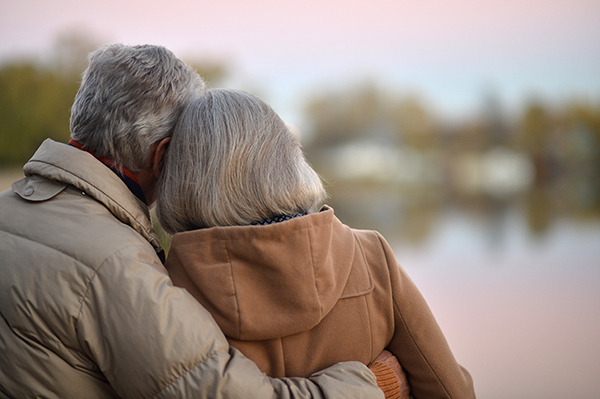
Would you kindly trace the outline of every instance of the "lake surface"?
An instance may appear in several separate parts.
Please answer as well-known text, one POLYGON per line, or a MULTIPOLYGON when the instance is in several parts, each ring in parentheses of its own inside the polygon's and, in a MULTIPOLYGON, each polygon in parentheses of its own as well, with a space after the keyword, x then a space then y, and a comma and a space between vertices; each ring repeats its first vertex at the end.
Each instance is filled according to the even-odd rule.
POLYGON ((534 237, 530 235, 525 215, 517 206, 492 223, 465 211, 445 211, 425 241, 419 245, 390 241, 398 259, 411 276, 427 300, 443 330, 458 361, 470 371, 474 379, 477 394, 479 399, 585 399, 600 398, 600 256, 600 224, 596 222, 578 222, 571 219, 555 219, 543 236, 534 237))

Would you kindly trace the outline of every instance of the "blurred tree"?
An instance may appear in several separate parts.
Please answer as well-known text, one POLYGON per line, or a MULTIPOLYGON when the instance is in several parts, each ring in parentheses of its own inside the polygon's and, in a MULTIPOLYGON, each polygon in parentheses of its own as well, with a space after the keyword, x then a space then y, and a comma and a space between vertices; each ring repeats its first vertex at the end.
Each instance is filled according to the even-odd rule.
POLYGON ((9 62, 0 67, 0 143, 0 166, 21 165, 26 162, 43 140, 49 138, 59 141, 67 141, 70 135, 69 128, 70 109, 79 85, 80 76, 86 66, 87 54, 98 45, 84 33, 70 31, 59 35, 46 62, 32 60, 9 62))
POLYGON ((594 107, 592 104, 580 102, 573 102, 564 109, 565 129, 568 133, 571 139, 570 145, 568 151, 570 155, 580 159, 584 159, 588 160, 600 158, 600 107, 594 107))
POLYGON ((323 94, 308 101, 305 107, 305 114, 312 127, 313 132, 312 136, 313 140, 309 144, 313 147, 330 147, 359 138, 369 136, 373 127, 386 115, 384 109, 385 104, 381 92, 372 84, 368 83, 350 89, 344 92, 323 94))
POLYGON ((48 137, 61 141, 67 140, 69 136, 69 110, 78 86, 76 79, 66 80, 52 71, 29 62, 9 64, 0 68, 0 127, 0 140, 3 144, 0 148, 0 165, 11 165, 22 164, 28 159, 43 140, 48 137))
POLYGON ((541 236, 547 232, 555 216, 555 207, 552 201, 552 194, 547 187, 538 185, 527 193, 526 199, 527 221, 530 232, 535 236, 541 236))
POLYGON ((73 80, 77 81, 87 66, 87 58, 88 54, 96 49, 102 41, 87 32, 79 29, 68 29, 58 34, 49 55, 48 66, 55 73, 62 78, 68 81, 73 80))
POLYGON ((432 115, 426 108, 421 100, 415 96, 408 96, 401 99, 396 99, 389 112, 391 121, 400 140, 403 144, 420 149, 424 149, 434 147, 438 145, 438 128, 437 123, 432 115))
POLYGON ((567 166, 567 172, 569 176, 569 184, 571 201, 574 212, 580 216, 587 217, 600 215, 600 106, 580 101, 567 105, 565 112, 565 141, 569 144, 565 147, 567 166))
POLYGON ((521 127, 520 144, 531 154, 535 156, 541 156, 550 143, 550 136, 553 124, 552 117, 543 105, 538 102, 531 102, 526 108, 521 123, 521 127))
POLYGON ((331 147, 351 141, 362 139, 380 142, 384 144, 397 145, 401 143, 417 147, 431 145, 435 141, 436 125, 435 120, 418 98, 414 96, 408 96, 392 95, 383 91, 374 84, 367 82, 340 92, 328 93, 317 96, 307 102, 304 110, 306 117, 312 127, 312 139, 306 147, 331 147))
POLYGON ((507 124, 507 118, 503 111, 503 105, 498 93, 494 90, 488 89, 485 94, 483 99, 482 116, 482 123, 485 128, 486 138, 489 143, 488 146, 509 145, 509 131, 507 124))
POLYGON ((534 163, 536 184, 546 184, 556 179, 560 173, 561 163, 565 149, 563 144, 560 139, 562 128, 561 130, 556 111, 552 112, 539 102, 535 100, 527 106, 523 115, 519 128, 518 145, 528 152, 532 158, 534 163))
POLYGON ((191 67, 204 79, 208 86, 213 88, 218 87, 223 84, 225 80, 231 74, 228 68, 224 63, 216 61, 200 61, 196 59, 192 60, 183 60, 191 67))

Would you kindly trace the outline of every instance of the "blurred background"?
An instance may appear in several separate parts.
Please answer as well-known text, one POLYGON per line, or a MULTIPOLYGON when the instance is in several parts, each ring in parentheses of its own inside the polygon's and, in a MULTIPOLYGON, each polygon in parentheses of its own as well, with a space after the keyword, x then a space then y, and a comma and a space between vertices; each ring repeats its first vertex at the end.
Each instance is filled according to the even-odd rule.
POLYGON ((22 176, 20 169, 46 137, 67 142, 69 111, 89 52, 104 43, 161 44, 192 65, 212 86, 243 89, 266 99, 285 120, 299 128, 307 157, 326 182, 331 204, 342 221, 353 227, 380 230, 395 250, 396 256, 422 290, 460 362, 472 373, 479 399, 588 399, 600 397, 600 190, 600 2, 594 0, 507 0, 403 1, 305 0, 301 2, 265 0, 223 0, 216 2, 133 0, 129 1, 11 0, 0 2, 0 190, 22 176))

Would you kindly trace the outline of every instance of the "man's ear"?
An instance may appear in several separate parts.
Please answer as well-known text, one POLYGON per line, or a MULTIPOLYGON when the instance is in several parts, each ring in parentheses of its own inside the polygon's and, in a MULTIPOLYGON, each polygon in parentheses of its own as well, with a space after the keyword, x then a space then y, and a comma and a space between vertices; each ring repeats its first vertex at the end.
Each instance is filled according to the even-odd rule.
POLYGON ((167 137, 154 144, 151 154, 152 170, 154 178, 158 178, 160 174, 160 167, 162 160, 171 140, 171 137, 167 137))

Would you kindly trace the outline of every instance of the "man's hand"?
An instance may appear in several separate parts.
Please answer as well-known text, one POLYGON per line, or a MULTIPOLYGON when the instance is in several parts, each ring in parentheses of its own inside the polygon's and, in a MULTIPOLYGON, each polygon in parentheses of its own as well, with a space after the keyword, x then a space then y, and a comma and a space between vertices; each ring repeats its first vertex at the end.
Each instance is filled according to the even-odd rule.
MULTIPOLYGON (((386 396, 386 398, 410 399, 410 387, 408 383, 406 375, 402 367, 399 363, 397 359, 391 352, 385 350, 380 354, 379 354, 369 367, 372 369, 376 362, 383 364, 391 369, 394 373, 398 381, 400 389, 399 396, 394 394, 390 396, 386 396)), ((379 384, 379 378, 378 381, 379 384)))

